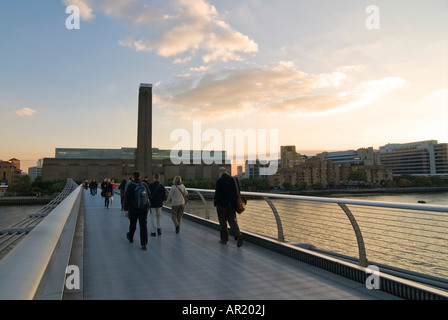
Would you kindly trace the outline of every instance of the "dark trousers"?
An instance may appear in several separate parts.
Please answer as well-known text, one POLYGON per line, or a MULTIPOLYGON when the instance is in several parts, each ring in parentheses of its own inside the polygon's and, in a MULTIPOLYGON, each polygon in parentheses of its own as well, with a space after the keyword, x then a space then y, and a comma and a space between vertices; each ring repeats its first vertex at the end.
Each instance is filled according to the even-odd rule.
POLYGON ((147 245, 148 241, 147 220, 148 210, 143 210, 145 211, 133 211, 129 213, 129 218, 130 222, 129 229, 129 239, 133 239, 136 229, 137 220, 139 223, 140 233, 140 237, 141 245, 147 245))
POLYGON ((232 232, 233 236, 237 239, 241 235, 239 227, 237 222, 236 211, 230 204, 226 207, 222 207, 218 205, 217 210, 218 219, 220 224, 220 236, 222 242, 228 242, 228 232, 227 223, 228 223, 232 232))

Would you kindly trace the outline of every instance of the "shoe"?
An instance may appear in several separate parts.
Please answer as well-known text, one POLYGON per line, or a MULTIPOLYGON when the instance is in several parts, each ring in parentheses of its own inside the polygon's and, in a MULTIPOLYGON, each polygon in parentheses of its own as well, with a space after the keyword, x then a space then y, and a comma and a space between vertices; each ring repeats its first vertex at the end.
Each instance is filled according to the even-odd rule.
POLYGON ((222 240, 219 240, 219 243, 225 245, 227 244, 227 242, 222 240))
POLYGON ((128 235, 126 235, 129 242, 132 243, 133 243, 133 239, 131 239, 129 233, 126 234, 128 235))
POLYGON ((151 233, 152 238, 153 237, 156 237, 156 233, 151 233))
POLYGON ((180 226, 176 226, 176 233, 179 233, 180 230, 180 226))
POLYGON ((141 247, 142 250, 147 250, 147 249, 146 245, 142 245, 142 249, 141 247))
POLYGON ((158 235, 161 235, 162 234, 161 229, 158 229, 157 231, 158 235))
POLYGON ((242 246, 243 244, 243 237, 240 235, 237 242, 237 246, 238 248, 242 246))

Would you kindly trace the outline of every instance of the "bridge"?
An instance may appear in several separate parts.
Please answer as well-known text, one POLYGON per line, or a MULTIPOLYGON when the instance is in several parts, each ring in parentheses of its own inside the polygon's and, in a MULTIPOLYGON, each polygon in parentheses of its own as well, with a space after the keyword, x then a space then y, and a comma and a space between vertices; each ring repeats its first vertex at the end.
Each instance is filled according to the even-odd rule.
POLYGON ((69 180, 61 196, 41 212, 31 216, 33 222, 0 231, 0 245, 3 237, 21 236, 20 240, 0 262, 0 300, 295 300, 374 300, 412 299, 446 300, 448 296, 448 281, 445 276, 447 252, 447 222, 448 206, 437 206, 393 203, 243 192, 243 196, 249 199, 247 211, 238 217, 245 241, 243 247, 237 249, 236 242, 230 241, 225 246, 219 243, 218 227, 212 202, 213 190, 188 189, 191 200, 187 206, 180 233, 176 234, 170 216, 170 209, 165 206, 162 221, 162 235, 149 238, 148 251, 140 249, 138 226, 133 244, 126 239, 129 221, 121 210, 119 195, 115 195, 111 208, 106 209, 100 195, 94 197, 86 190, 69 180), (364 212, 368 218, 385 212, 392 217, 403 210, 427 214, 435 220, 426 225, 435 224, 443 230, 428 230, 430 240, 426 241, 411 232, 411 247, 406 247, 405 235, 409 232, 403 217, 398 216, 397 222, 387 218, 385 226, 378 226, 378 222, 372 222, 377 231, 372 234, 368 232, 372 228, 363 218, 364 212), (307 235, 315 235, 320 231, 335 250, 327 250, 324 244, 318 248, 305 242, 307 235), (372 243, 385 242, 386 237, 396 232, 392 237, 403 239, 399 248, 381 247, 373 248, 372 243), (384 251, 394 261, 403 256, 398 262, 402 268, 371 261, 370 256, 380 259, 384 251), (421 265, 435 271, 432 276, 403 267, 403 261, 411 260, 411 265, 421 265), (343 243, 347 244, 349 255, 339 246, 343 243), (377 229, 388 228, 383 234, 377 229))

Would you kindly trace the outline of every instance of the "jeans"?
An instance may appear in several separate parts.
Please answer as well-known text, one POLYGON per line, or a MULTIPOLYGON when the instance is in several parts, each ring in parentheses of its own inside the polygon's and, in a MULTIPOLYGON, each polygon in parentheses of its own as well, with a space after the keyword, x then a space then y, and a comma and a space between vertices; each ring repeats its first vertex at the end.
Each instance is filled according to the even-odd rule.
POLYGON ((140 237, 141 245, 147 245, 148 241, 147 223, 147 219, 148 211, 146 210, 144 211, 135 211, 129 212, 130 225, 129 226, 129 239, 133 239, 136 228, 137 220, 139 223, 140 233, 140 237))

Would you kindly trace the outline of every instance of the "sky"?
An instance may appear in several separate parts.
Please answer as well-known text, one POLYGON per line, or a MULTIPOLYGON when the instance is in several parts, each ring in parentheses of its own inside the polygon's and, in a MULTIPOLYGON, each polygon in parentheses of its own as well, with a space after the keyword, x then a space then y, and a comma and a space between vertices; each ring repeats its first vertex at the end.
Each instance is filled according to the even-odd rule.
POLYGON ((37 159, 54 156, 55 148, 116 148, 136 146, 138 93, 140 83, 153 83, 153 147, 172 149, 178 142, 171 135, 181 128, 192 134, 188 139, 204 148, 209 145, 204 133, 209 129, 219 133, 224 141, 226 130, 253 130, 261 142, 265 131, 268 142, 272 129, 277 133, 274 145, 295 145, 299 153, 310 155, 323 151, 338 151, 426 140, 448 141, 448 2, 444 0, 407 1, 389 0, 315 0, 238 0, 215 1, 209 0, 64 0, 44 1, 17 0, 2 2, 0 9, 0 159, 19 158, 23 169, 36 165, 37 159), (66 11, 69 5, 76 5, 80 12, 79 28, 72 28, 76 23, 76 11, 66 11))

